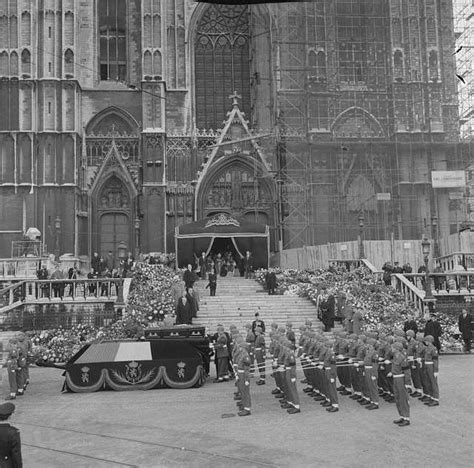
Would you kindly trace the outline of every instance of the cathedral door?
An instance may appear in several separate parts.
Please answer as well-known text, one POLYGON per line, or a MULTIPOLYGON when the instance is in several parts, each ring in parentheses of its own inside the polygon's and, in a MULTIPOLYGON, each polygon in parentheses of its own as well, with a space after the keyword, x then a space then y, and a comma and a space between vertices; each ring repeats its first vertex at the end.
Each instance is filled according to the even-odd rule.
POLYGON ((127 215, 122 213, 106 213, 101 216, 100 223, 100 252, 107 260, 110 258, 109 253, 110 251, 113 265, 109 265, 109 267, 118 267, 118 251, 119 245, 123 243, 130 250, 129 227, 129 219, 127 215))
POLYGON ((97 201, 98 229, 98 237, 97 242, 99 254, 110 263, 109 267, 118 267, 119 260, 118 256, 120 247, 128 251, 132 251, 133 245, 131 234, 132 230, 131 228, 132 212, 129 192, 121 179, 114 175, 109 178, 100 191, 97 201))

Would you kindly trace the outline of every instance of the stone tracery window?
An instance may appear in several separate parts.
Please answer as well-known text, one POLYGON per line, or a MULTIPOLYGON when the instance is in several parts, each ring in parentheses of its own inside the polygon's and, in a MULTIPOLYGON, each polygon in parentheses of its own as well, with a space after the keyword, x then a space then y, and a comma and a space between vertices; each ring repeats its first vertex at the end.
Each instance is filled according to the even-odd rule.
POLYGON ((195 49, 195 84, 196 106, 196 123, 199 128, 214 129, 222 127, 222 123, 230 107, 228 96, 236 90, 242 97, 240 107, 244 112, 248 112, 250 107, 250 79, 249 56, 249 14, 248 7, 244 5, 221 5, 211 4, 205 11, 197 27, 195 49))

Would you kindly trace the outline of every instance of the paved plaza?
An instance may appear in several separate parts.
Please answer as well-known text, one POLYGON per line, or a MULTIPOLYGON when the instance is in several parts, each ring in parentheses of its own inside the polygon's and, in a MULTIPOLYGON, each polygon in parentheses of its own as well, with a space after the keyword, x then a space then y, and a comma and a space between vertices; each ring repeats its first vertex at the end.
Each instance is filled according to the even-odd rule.
MULTIPOLYGON (((213 384, 211 378, 202 388, 183 390, 172 389, 128 392, 103 392, 83 394, 61 393, 62 381, 61 370, 46 368, 31 368, 32 383, 26 396, 17 399, 17 410, 10 421, 21 430, 25 467, 192 466, 260 467, 271 466, 306 467, 379 467, 398 466, 463 467, 472 466, 473 452, 474 403, 473 380, 474 361, 471 356, 442 355, 440 361, 441 406, 432 409, 412 399, 411 409, 412 425, 403 429, 391 423, 397 416, 395 405, 383 402, 379 411, 368 411, 346 397, 340 397, 341 412, 331 415, 301 391, 303 384, 299 385, 302 413, 289 416, 269 393, 272 388, 270 378, 265 386, 252 386, 253 410, 251 416, 222 418, 223 414, 236 413, 232 394, 234 390, 233 383, 213 384)), ((6 374, 3 370, 2 389, 3 395, 7 394, 6 374)))

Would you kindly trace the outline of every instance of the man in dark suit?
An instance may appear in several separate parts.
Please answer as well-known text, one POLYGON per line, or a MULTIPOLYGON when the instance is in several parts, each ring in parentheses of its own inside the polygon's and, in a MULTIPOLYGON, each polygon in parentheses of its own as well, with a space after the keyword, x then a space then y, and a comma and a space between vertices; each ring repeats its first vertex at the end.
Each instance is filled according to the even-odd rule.
POLYGON ((428 312, 424 317, 426 321, 424 332, 424 337, 429 335, 433 336, 433 343, 439 353, 441 349, 440 338, 442 334, 442 330, 439 322, 435 319, 431 318, 430 314, 428 312))
POLYGON ((178 302, 176 306, 176 320, 175 325, 187 324, 192 324, 192 318, 191 307, 185 293, 183 296, 179 298, 178 302))
POLYGON ((413 330, 415 332, 415 336, 418 331, 418 327, 413 314, 410 314, 404 324, 404 328, 403 329, 405 333, 409 330, 413 330))
POLYGON ((23 466, 22 462, 20 434, 18 429, 6 422, 15 409, 15 405, 9 402, 0 405, 0 466, 3 467, 20 468, 23 466))
POLYGON ((464 308, 461 313, 458 320, 458 326, 464 342, 464 350, 467 354, 471 352, 472 325, 472 315, 464 308))
POLYGON ((190 305, 191 317, 193 318, 197 317, 197 313, 199 310, 199 304, 194 290, 193 287, 188 287, 187 290, 186 297, 190 305))
POLYGON ((197 275, 192 269, 192 265, 188 263, 187 269, 184 271, 183 276, 183 280, 185 284, 185 288, 188 289, 186 288, 192 287, 197 279, 197 275))

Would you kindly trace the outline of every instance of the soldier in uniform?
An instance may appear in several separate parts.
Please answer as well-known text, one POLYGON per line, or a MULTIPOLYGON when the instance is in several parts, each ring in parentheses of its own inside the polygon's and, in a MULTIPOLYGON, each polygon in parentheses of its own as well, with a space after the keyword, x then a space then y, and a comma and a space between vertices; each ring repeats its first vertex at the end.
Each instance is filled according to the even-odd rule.
POLYGON ((289 414, 296 414, 301 412, 300 407, 300 402, 296 384, 296 359, 293 347, 293 343, 286 339, 282 339, 282 344, 284 348, 284 362, 285 370, 284 374, 287 391, 287 403, 292 406, 286 409, 289 414))
POLYGON ((420 332, 416 334, 417 346, 417 361, 420 367, 420 374, 422 389, 422 395, 418 399, 423 402, 430 401, 430 396, 431 392, 430 387, 430 383, 426 373, 425 358, 425 352, 427 347, 424 341, 424 334, 420 332))
POLYGON ((254 374, 255 358, 255 335, 252 330, 252 326, 251 323, 247 323, 245 326, 247 332, 246 337, 246 342, 249 344, 248 351, 250 361, 251 369, 250 367, 251 376, 255 375, 254 374))
POLYGON ((240 410, 238 413, 239 416, 247 416, 251 414, 251 407, 250 384, 250 359, 248 351, 250 346, 248 342, 240 342, 241 354, 240 352, 237 364, 238 368, 237 371, 240 384, 241 401, 239 406, 240 410))
POLYGON ((417 343, 415 338, 416 334, 411 328, 406 331, 407 342, 406 340, 407 346, 406 350, 407 352, 407 357, 410 367, 409 371, 412 384, 408 390, 410 395, 420 396, 422 394, 417 390, 421 388, 421 383, 419 379, 419 375, 418 370, 415 364, 415 357, 416 353, 417 343))
POLYGON ((21 351, 18 345, 17 337, 12 337, 9 341, 7 348, 8 355, 6 365, 10 390, 10 394, 4 399, 9 400, 14 400, 18 394, 18 396, 23 395, 22 371, 19 365, 21 351), (18 384, 22 385, 19 388, 18 384))
POLYGON ((390 374, 393 378, 393 385, 395 401, 400 418, 394 421, 393 422, 401 427, 410 425, 410 414, 407 390, 405 386, 405 377, 404 370, 409 367, 406 354, 402 342, 394 342, 392 346, 393 351, 392 366, 390 374))
POLYGON ((333 348, 335 341, 329 338, 326 342, 326 349, 324 353, 319 359, 323 358, 324 373, 325 383, 326 381, 327 394, 326 394, 330 404, 326 409, 327 411, 332 413, 339 411, 338 396, 336 388, 336 359, 335 354, 333 348))
POLYGON ((378 355, 375 346, 377 341, 373 338, 367 338, 366 351, 364 359, 364 366, 365 382, 370 400, 370 404, 365 408, 369 410, 375 410, 379 409, 379 398, 377 386, 378 362, 378 355))
POLYGON ((437 378, 438 374, 438 351, 434 344, 435 340, 432 335, 426 335, 424 339, 426 346, 424 357, 425 372, 429 385, 430 392, 429 395, 429 400, 424 402, 429 407, 439 406, 439 390, 437 378))
POLYGON ((256 384, 259 385, 264 385, 266 377, 265 364, 265 360, 266 348, 265 339, 263 335, 263 331, 261 327, 257 326, 255 329, 255 357, 260 377, 256 384))
POLYGON ((30 341, 22 331, 17 334, 18 345, 20 352, 18 363, 19 365, 19 371, 17 374, 17 380, 18 392, 25 391, 29 383, 29 364, 28 359, 31 352, 32 345, 30 341))
POLYGON ((20 434, 17 428, 13 427, 7 421, 8 419, 15 410, 15 405, 11 403, 5 403, 0 405, 0 467, 19 468, 23 466, 22 462, 21 445, 20 434))
POLYGON ((296 347, 296 339, 295 334, 292 328, 292 322, 287 322, 286 325, 286 338, 291 344, 293 351, 296 347))

